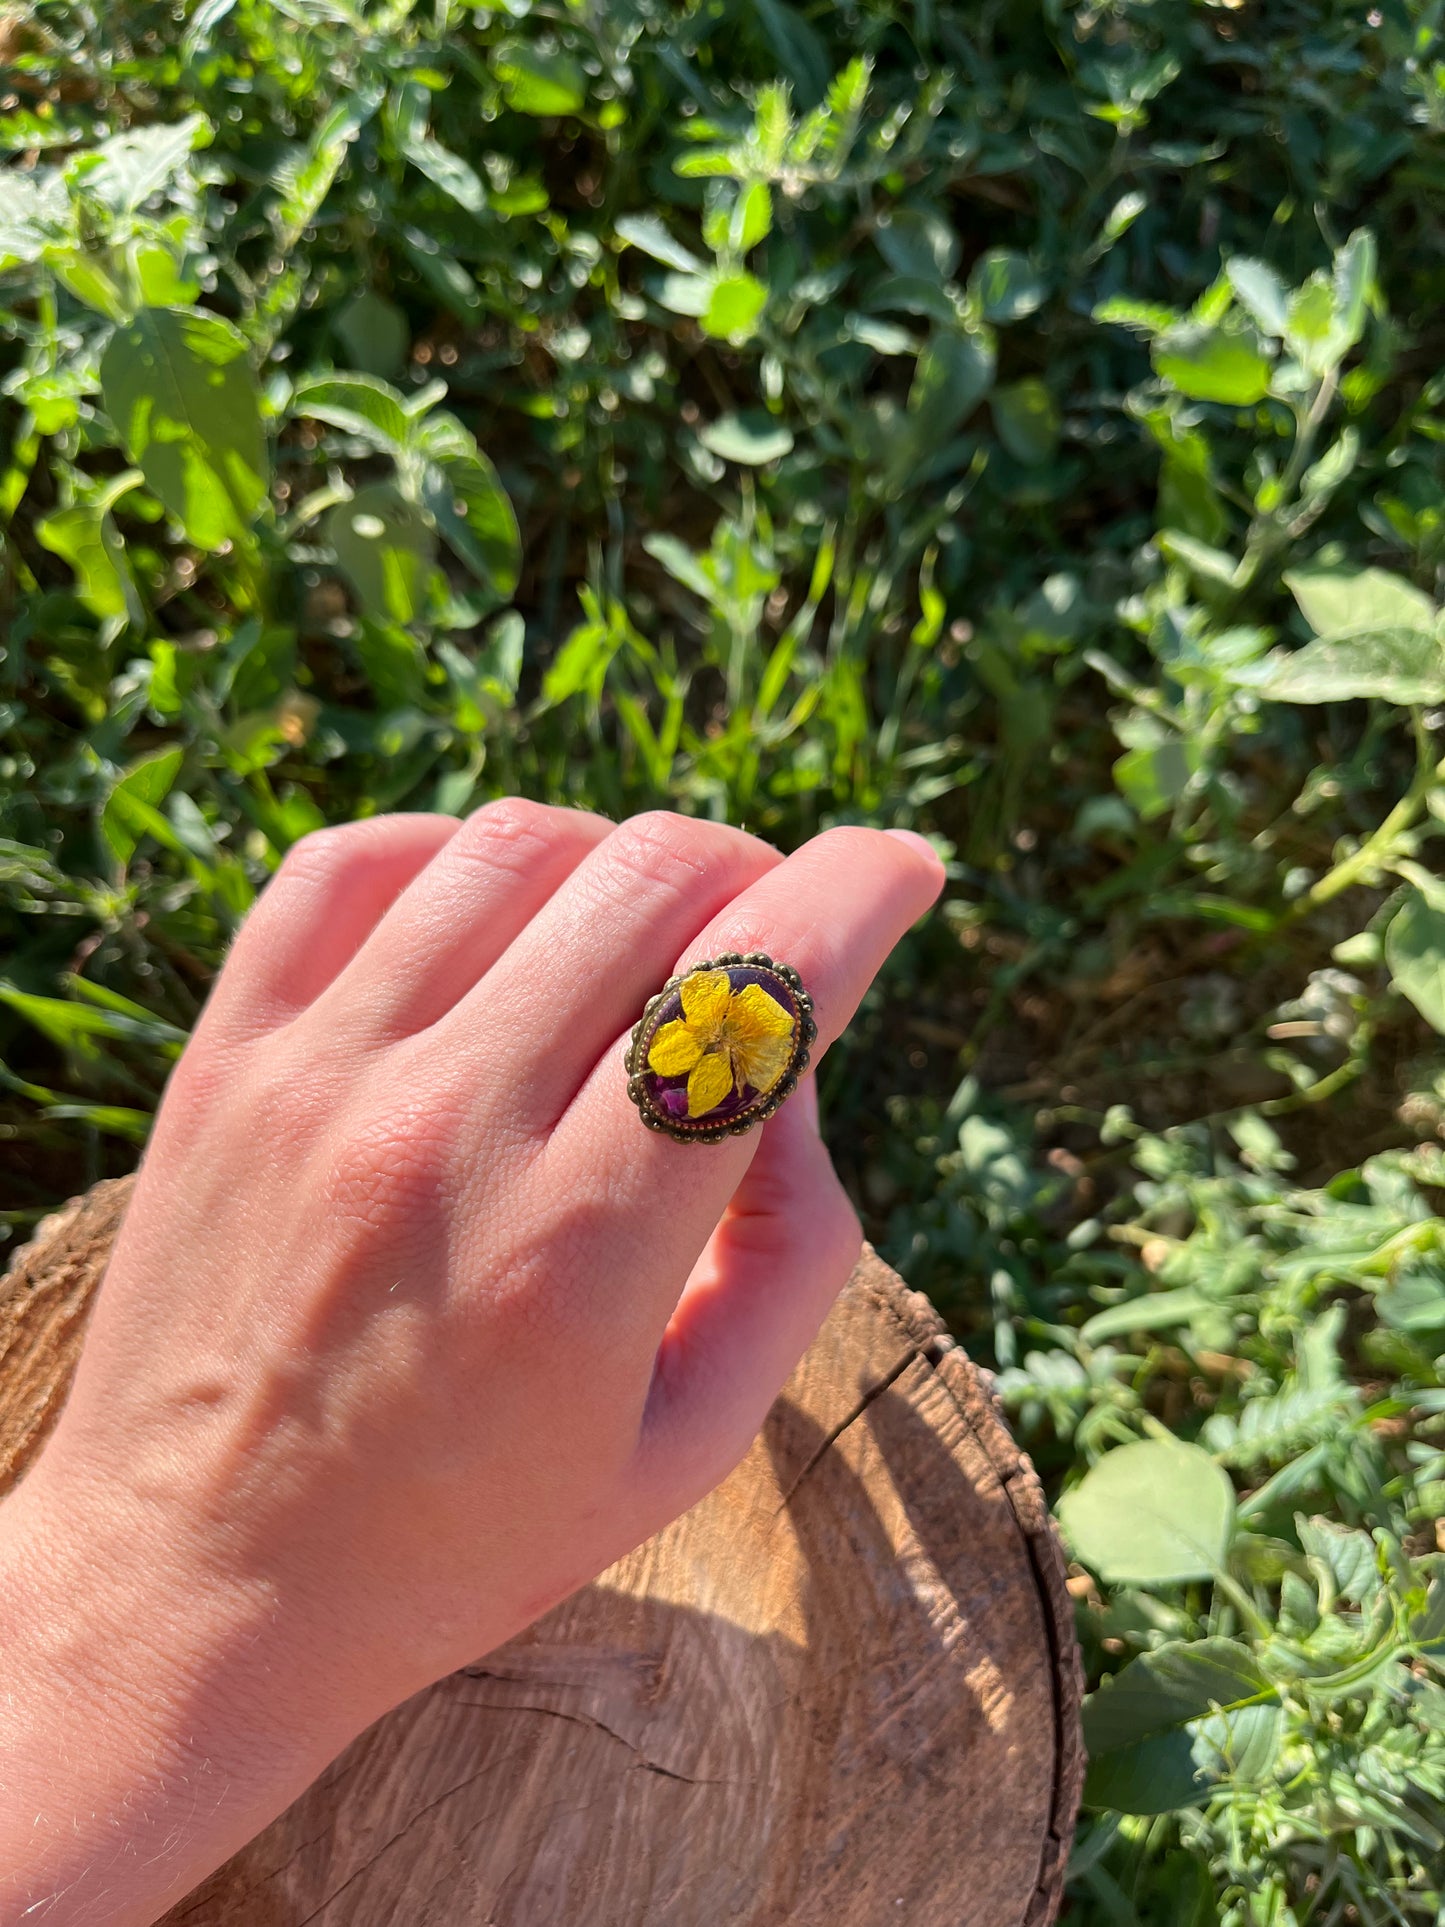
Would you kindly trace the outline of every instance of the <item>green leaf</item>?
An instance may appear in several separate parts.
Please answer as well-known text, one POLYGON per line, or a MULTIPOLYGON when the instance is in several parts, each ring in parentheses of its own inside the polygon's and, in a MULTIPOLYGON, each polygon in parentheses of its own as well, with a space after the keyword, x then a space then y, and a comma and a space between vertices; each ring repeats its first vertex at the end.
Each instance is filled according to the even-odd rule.
POLYGON ((380 379, 404 373, 410 336, 406 315, 398 306, 368 288, 362 290, 339 311, 332 323, 333 329, 346 351, 348 360, 358 369, 380 379))
POLYGON ((405 449, 411 437, 413 424, 402 395, 385 381, 369 375, 348 373, 304 378, 296 383, 291 396, 290 413, 324 422, 371 444, 378 452, 396 457, 405 449))
POLYGON ((1215 1301, 1206 1297, 1193 1285, 1170 1290, 1145 1294, 1106 1308, 1087 1319, 1079 1331, 1080 1340, 1092 1347, 1097 1347, 1110 1339, 1138 1332, 1166 1329, 1189 1323, 1198 1315, 1216 1310, 1215 1301))
POLYGON ((1301 497, 1306 501, 1328 496, 1348 478, 1357 464, 1360 448, 1359 433, 1352 427, 1347 427, 1341 433, 1337 441, 1315 462, 1308 467, 1301 479, 1300 488, 1301 497))
POLYGON ((1377 568, 1354 570, 1315 568, 1286 572, 1284 579, 1307 622, 1317 636, 1332 636, 1342 632, 1400 628, 1434 631, 1436 606, 1428 596, 1400 576, 1377 568))
POLYGON ((1323 1566, 1328 1574, 1331 1588, 1337 1598, 1352 1604, 1369 1604, 1380 1592, 1382 1584, 1377 1547, 1368 1532, 1345 1527, 1323 1516, 1308 1518, 1296 1516, 1296 1527, 1303 1550, 1311 1561, 1323 1566))
POLYGON ((771 231, 773 222, 772 197, 767 182, 754 181, 740 192, 732 208, 729 223, 729 244, 736 253, 745 253, 759 245, 771 231))
POLYGON ((1011 250, 1001 248, 991 250, 979 258, 969 278, 969 291, 979 303, 985 320, 993 323, 1006 324, 1028 316, 1040 307, 1047 291, 1045 281, 1027 257, 1011 250))
POLYGON ((178 747, 163 751, 134 763, 115 783, 101 813, 100 826, 103 838, 122 867, 128 864, 144 829, 130 806, 136 802, 154 810, 170 791, 183 760, 183 751, 178 747))
POLYGON ((934 328, 918 359, 908 399, 908 413, 917 418, 929 443, 942 442, 966 418, 989 390, 995 370, 994 336, 988 329, 934 328))
POLYGON ((671 312, 697 318, 706 313, 717 284, 716 277, 710 273, 673 272, 664 277, 656 295, 660 303, 671 312))
POLYGON ((76 593, 83 604, 101 620, 108 640, 144 617, 126 556, 125 545, 109 514, 94 503, 54 512, 40 519, 35 528, 39 540, 47 549, 69 563, 76 576, 76 593))
POLYGON ((1226 262, 1225 271, 1236 297, 1262 332, 1277 339, 1286 332, 1289 292, 1280 276, 1263 262, 1246 257, 1235 257, 1226 262))
POLYGON ((0 1001, 13 1009, 63 1049, 84 1051, 88 1040, 101 1037, 147 1044, 172 1046, 186 1043, 186 1032, 151 1015, 141 1019, 116 1011, 25 992, 0 980, 0 1001))
POLYGON ((385 96, 385 86, 369 78, 354 88, 342 103, 332 110, 306 149, 295 151, 276 168, 275 179, 281 195, 274 216, 277 238, 283 250, 288 252, 320 211, 339 172, 352 142, 375 114, 385 96))
POLYGON ((182 307, 194 304, 201 291, 201 282, 193 264, 167 246, 152 242, 136 241, 127 250, 143 305, 154 307, 182 307))
POLYGON ((193 113, 175 125, 149 125, 115 136, 94 149, 75 157, 65 170, 68 181, 103 202, 115 213, 130 214, 175 179, 195 149, 208 144, 213 136, 205 114, 193 113))
POLYGON ((1271 363, 1247 335, 1191 323, 1171 328, 1153 343, 1152 356, 1157 373, 1190 399, 1248 406, 1260 400, 1268 393, 1271 363))
POLYGON ((768 291, 765 285, 750 273, 740 272, 718 278, 714 283, 700 318, 703 331, 712 337, 740 343, 750 339, 766 304, 768 291))
POLYGON ((662 565, 672 577, 710 605, 718 597, 718 586, 707 574, 695 554, 675 536, 663 533, 656 533, 643 537, 643 549, 662 565))
POLYGON ((704 263, 688 249, 673 238, 659 218, 654 214, 624 215, 615 222, 613 231, 618 239, 638 249, 651 258, 684 274, 701 276, 705 271, 704 263))
POLYGON ((421 722, 420 709, 426 697, 427 663, 416 636, 405 627, 380 615, 367 613, 362 616, 349 643, 381 712, 406 717, 405 727, 421 722))
POLYGON ((918 278, 936 284, 950 280, 958 263, 959 245, 954 225, 933 208, 906 205, 880 221, 875 231, 876 244, 888 265, 899 275, 918 278))
POLYGON ((520 533, 512 504, 492 464, 472 436, 450 413, 437 413, 416 427, 415 444, 428 458, 421 474, 420 496, 444 541, 484 587, 501 602, 510 598, 517 585, 521 561, 520 533))
POLYGON ((780 0, 750 0, 771 46, 781 71, 792 84, 795 94, 805 106, 812 107, 822 98, 831 76, 830 48, 817 30, 798 10, 780 0))
POLYGON ((1224 1638, 1207 1638, 1190 1643, 1172 1642, 1140 1655, 1100 1687, 1084 1705, 1083 1726, 1089 1766, 1084 1799, 1091 1806, 1150 1816, 1203 1802, 1210 1778, 1223 1777, 1226 1760, 1236 1762, 1235 1783, 1248 1784, 1264 1778, 1277 1750, 1282 1715, 1272 1687, 1245 1646, 1224 1638), (1247 1752, 1249 1772, 1238 1771, 1247 1752))
POLYGON ((111 268, 115 258, 109 251, 99 254, 81 247, 48 250, 47 260, 59 281, 79 300, 115 322, 124 323, 129 317, 133 304, 121 288, 111 268))
POLYGON ((543 683, 543 698, 548 705, 556 705, 585 690, 596 700, 600 694, 608 668, 623 640, 623 629, 600 620, 582 623, 568 636, 547 671, 543 683))
POLYGON ((105 404, 131 460, 142 469, 148 485, 198 546, 210 551, 250 539, 253 522, 269 497, 270 463, 256 383, 245 338, 230 323, 197 309, 146 309, 114 333, 100 364, 101 389, 105 404))
POLYGON ((699 441, 719 458, 745 466, 760 466, 785 456, 794 447, 794 438, 790 430, 762 411, 750 411, 746 416, 728 415, 699 430, 699 441))
POLYGON ((69 200, 63 179, 56 172, 37 179, 12 168, 5 173, 5 191, 0 200, 0 272, 13 265, 38 259, 48 247, 63 241, 69 222, 69 200))
POLYGON ((518 112, 535 117, 558 117, 580 113, 586 101, 586 77, 579 63, 560 51, 547 51, 532 43, 509 39, 496 45, 491 63, 508 105, 518 112))
POLYGON ((1386 927, 1384 941, 1385 957, 1394 987, 1404 994, 1436 1031, 1445 1034, 1445 910, 1430 903, 1419 889, 1410 884, 1401 905, 1386 927))
POLYGON ((415 620, 425 606, 436 553, 435 533, 427 517, 392 484, 378 483, 359 489, 349 502, 336 505, 327 520, 326 539, 356 593, 362 613, 405 624, 415 620))
POLYGON ((1353 338, 1337 304, 1333 282, 1321 273, 1315 273, 1290 299, 1285 337, 1288 347, 1308 372, 1320 378, 1337 366, 1352 343, 1353 338))
POLYGON ((405 151, 407 159, 432 182, 467 212, 480 216, 487 210, 487 196, 485 186, 477 172, 465 160, 427 134, 423 134, 407 144, 405 151))
POLYGON ((1323 637, 1284 657, 1275 656, 1258 667, 1248 666, 1237 672, 1236 680, 1269 700, 1309 704, 1373 697, 1404 706, 1445 701, 1445 645, 1420 629, 1396 628, 1323 637))
POLYGON ((1113 764, 1113 775, 1120 792, 1144 821, 1150 821, 1168 811, 1186 788, 1197 767, 1197 752, 1192 744, 1180 737, 1172 736, 1157 744, 1141 745, 1129 749, 1113 764))
POLYGON ((1223 1566, 1234 1530, 1235 1498, 1230 1479, 1206 1452, 1190 1444, 1150 1439, 1111 1450, 1059 1501, 1059 1521, 1077 1556, 1110 1584, 1147 1586, 1170 1585, 1213 1577, 1223 1566))
POLYGON ((1127 296, 1114 296, 1096 305, 1092 312, 1092 319, 1099 323, 1124 327, 1147 338, 1164 335, 1180 323, 1181 318, 1177 309, 1127 296))
POLYGON ((1377 267, 1377 249, 1374 235, 1369 229, 1359 229, 1352 233, 1342 248, 1335 255, 1333 267, 1333 294, 1340 327, 1351 346, 1363 335, 1370 295, 1374 287, 1377 267))
POLYGON ((1061 424, 1059 409, 1047 385, 1035 376, 995 389, 990 399, 995 428, 1004 447, 1014 459, 1028 466, 1039 466, 1049 461, 1057 450, 1061 424))
POLYGON ((1238 571, 1238 564, 1233 556, 1207 543, 1175 530, 1165 529, 1158 537, 1159 546, 1166 555, 1182 564, 1201 580, 1228 587, 1233 585, 1238 571))

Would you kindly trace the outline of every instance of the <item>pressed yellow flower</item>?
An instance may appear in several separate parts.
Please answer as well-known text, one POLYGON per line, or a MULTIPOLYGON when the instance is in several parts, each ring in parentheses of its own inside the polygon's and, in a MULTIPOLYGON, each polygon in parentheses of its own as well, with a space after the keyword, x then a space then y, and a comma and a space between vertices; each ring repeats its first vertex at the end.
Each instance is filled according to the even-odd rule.
POLYGON ((751 984, 734 993, 727 970, 700 972, 683 980, 680 989, 683 1016, 659 1027, 648 1051, 648 1067, 662 1077, 687 1076, 688 1117, 700 1118, 720 1106, 736 1088, 750 1086, 761 1095, 770 1091, 784 1073, 792 1053, 795 1019, 760 984, 751 984))

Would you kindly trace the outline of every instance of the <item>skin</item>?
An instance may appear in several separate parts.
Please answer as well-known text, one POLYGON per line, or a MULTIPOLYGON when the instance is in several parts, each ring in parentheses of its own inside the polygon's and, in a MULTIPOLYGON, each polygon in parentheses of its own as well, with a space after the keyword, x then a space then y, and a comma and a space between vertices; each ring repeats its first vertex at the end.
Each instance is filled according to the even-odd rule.
POLYGON ((681 1145, 641 1127, 621 1069, 627 1034, 651 991, 697 958, 758 948, 797 966, 815 998, 820 1052, 841 1032, 889 950, 938 895, 943 873, 921 838, 854 828, 829 830, 788 858, 740 831, 661 813, 611 822, 509 798, 464 822, 409 814, 321 832, 295 847, 246 924, 167 1091, 66 1409, 38 1465, 0 1510, 0 1718, 0 1922, 149 1923, 282 1810, 357 1733, 404 1697, 498 1645, 690 1505, 734 1467, 856 1261, 860 1230, 819 1137, 811 1079, 764 1129, 711 1146, 681 1145))

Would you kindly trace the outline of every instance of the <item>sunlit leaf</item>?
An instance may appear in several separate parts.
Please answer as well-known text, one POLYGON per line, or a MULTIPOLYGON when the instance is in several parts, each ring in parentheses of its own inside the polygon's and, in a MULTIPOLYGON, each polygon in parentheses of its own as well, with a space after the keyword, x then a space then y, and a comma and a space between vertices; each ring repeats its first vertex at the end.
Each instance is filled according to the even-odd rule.
POLYGON ((193 309, 145 309, 114 334, 101 362, 102 396, 131 459, 141 468, 149 486, 199 547, 212 551, 247 538, 269 494, 270 460, 248 345, 238 330, 218 317, 193 309))
POLYGON ((130 213, 163 188, 183 169, 192 151, 210 142, 213 133, 205 114, 193 113, 175 125, 147 125, 115 136, 72 160, 67 170, 68 180, 118 213, 130 213))
POLYGON ((1238 1784, 1258 1783, 1268 1772, 1277 1753, 1283 1718, 1277 1695, 1248 1648, 1236 1641, 1217 1637, 1163 1645, 1134 1659, 1090 1697, 1084 1711, 1084 1734, 1090 1762, 1084 1797, 1089 1805, 1132 1814, 1157 1815, 1203 1801, 1210 1781, 1232 1765, 1238 1784))
POLYGON ((123 627, 143 621, 143 613, 126 556, 125 545, 109 513, 93 504, 56 511, 38 521, 35 534, 45 547, 68 562, 76 575, 76 595, 101 620, 108 636, 118 634, 123 627))
POLYGON ((1024 318, 1037 310, 1045 298, 1047 284, 1027 256, 1007 249, 993 249, 980 257, 969 278, 969 289, 979 303, 984 319, 992 323, 1005 324, 1024 318))
POLYGON ((1059 1501, 1058 1518, 1076 1555, 1111 1584, 1157 1586, 1209 1578, 1222 1569, 1234 1529, 1235 1499, 1230 1479, 1205 1451, 1183 1442, 1150 1439, 1112 1449, 1059 1501))
POLYGON ((1381 569, 1309 568, 1287 572, 1284 578, 1309 626, 1320 637, 1346 632, 1396 628, 1433 631, 1437 612, 1433 600, 1402 577, 1381 569))
POLYGON ((674 238, 655 214, 644 214, 621 216, 613 226, 618 239, 629 244, 655 260, 684 274, 699 275, 705 273, 705 264, 693 253, 674 238))
POLYGON ((1240 672, 1238 679, 1272 701, 1314 704, 1372 697, 1402 705, 1445 701, 1445 644, 1419 628, 1390 628, 1323 637, 1286 656, 1278 655, 1240 672))
POLYGON ((723 459, 747 466, 759 466, 780 458, 790 452, 795 440, 788 428, 761 412, 745 416, 727 415, 699 431, 699 438, 711 452, 723 459))
POLYGON ((502 86, 508 105, 518 112, 537 117, 553 117, 580 113, 586 101, 586 75, 576 61, 560 51, 547 51, 537 44, 515 39, 502 42, 493 51, 492 68, 502 86))
POLYGON ((1226 262, 1226 274, 1237 298, 1263 333, 1279 338, 1286 334, 1289 293, 1281 277, 1265 263, 1245 257, 1234 257, 1226 262))
POLYGON ((396 456, 410 441, 413 423, 401 395, 386 382, 369 375, 350 373, 307 378, 297 383, 292 391, 291 409, 294 414, 321 421, 371 443, 379 452, 396 456))
POLYGON ((1188 398, 1245 406, 1261 400, 1268 393, 1271 365, 1268 359, 1246 335, 1230 333, 1220 328, 1188 324, 1169 329, 1154 342, 1153 357, 1157 372, 1188 398))
POLYGON ((358 490, 350 501, 338 505, 330 512, 325 535, 365 614, 383 616, 402 624, 412 622, 424 607, 435 559, 436 541, 434 529, 426 517, 391 484, 377 483, 358 490))
POLYGON ((712 285, 700 318, 702 327, 707 334, 737 343, 745 342, 753 333, 767 301, 767 287, 754 276, 744 271, 718 278, 712 285))
POLYGON ((129 862, 144 827, 131 805, 142 804, 154 810, 169 792, 182 763, 183 751, 173 747, 140 760, 123 773, 112 788, 101 814, 100 825, 103 838, 118 862, 123 866, 129 862))

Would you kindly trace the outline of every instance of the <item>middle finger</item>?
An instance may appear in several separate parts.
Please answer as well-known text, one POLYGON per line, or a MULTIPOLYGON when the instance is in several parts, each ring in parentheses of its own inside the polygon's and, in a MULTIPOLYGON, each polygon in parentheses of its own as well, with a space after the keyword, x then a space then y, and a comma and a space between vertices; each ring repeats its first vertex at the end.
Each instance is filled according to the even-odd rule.
POLYGON ((428 1037, 439 1063, 471 1085, 506 1091, 509 1113, 520 1128, 545 1138, 601 1054, 631 1021, 678 951, 710 918, 782 861, 776 849, 743 831, 707 821, 657 811, 635 817, 618 826, 583 859, 467 995, 460 999, 428 1037))

